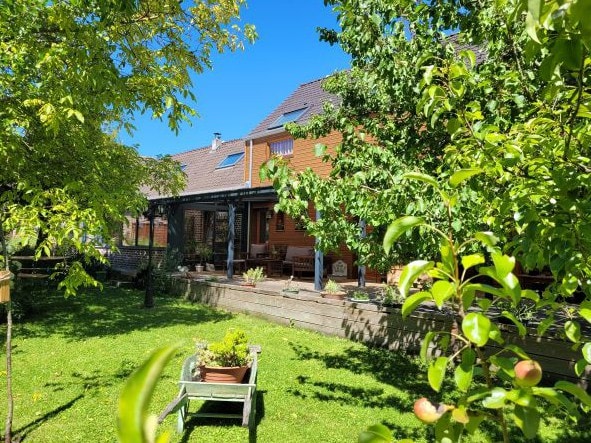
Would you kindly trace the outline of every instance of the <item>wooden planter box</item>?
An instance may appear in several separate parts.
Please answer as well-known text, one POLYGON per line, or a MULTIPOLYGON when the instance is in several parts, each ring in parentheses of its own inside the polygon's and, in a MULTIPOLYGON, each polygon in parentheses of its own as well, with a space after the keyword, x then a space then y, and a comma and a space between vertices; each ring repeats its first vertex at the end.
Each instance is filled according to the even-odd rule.
MULTIPOLYGON (((178 280, 176 290, 178 294, 214 307, 255 315, 282 324, 309 329, 326 334, 339 336, 394 350, 419 351, 426 332, 433 330, 449 330, 452 318, 434 307, 422 306, 406 319, 402 318, 400 309, 391 307, 379 306, 372 303, 358 303, 342 300, 333 300, 322 298, 318 292, 302 291, 298 294, 292 294, 255 288, 247 288, 228 284, 191 282, 178 280)), ((566 379, 578 383, 586 388, 591 380, 591 365, 588 365, 586 371, 578 378, 574 371, 574 365, 582 356, 580 352, 571 349, 572 343, 566 341, 557 334, 538 337, 534 328, 529 329, 527 335, 523 338, 519 337, 514 327, 509 325, 500 325, 506 340, 521 347, 533 358, 542 364, 545 376, 554 379, 566 379)), ((487 349, 495 353, 495 342, 490 342, 487 349)))
POLYGON ((10 271, 3 270, 5 271, 0 271, 0 303, 5 303, 10 301, 10 279, 11 275, 10 271))

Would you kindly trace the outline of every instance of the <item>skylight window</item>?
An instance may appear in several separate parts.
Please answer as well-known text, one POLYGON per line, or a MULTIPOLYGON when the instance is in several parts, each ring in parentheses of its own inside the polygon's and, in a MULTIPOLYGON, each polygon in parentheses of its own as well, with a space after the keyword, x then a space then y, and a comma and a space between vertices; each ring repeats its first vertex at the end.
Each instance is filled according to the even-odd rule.
POLYGON ((244 153, 234 153, 236 154, 231 154, 221 161, 216 168, 217 169, 225 168, 233 166, 244 157, 244 153))
POLYGON ((307 107, 301 108, 293 111, 287 112, 283 114, 270 125, 268 129, 272 129, 281 127, 288 123, 293 122, 299 119, 304 113, 307 109, 307 107))

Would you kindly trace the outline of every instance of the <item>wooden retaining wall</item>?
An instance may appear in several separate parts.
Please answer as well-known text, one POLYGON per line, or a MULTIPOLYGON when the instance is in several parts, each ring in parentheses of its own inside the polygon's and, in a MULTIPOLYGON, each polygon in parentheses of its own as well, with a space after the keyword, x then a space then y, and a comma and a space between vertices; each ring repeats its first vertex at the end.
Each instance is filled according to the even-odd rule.
MULTIPOLYGON (((204 282, 179 279, 175 281, 174 293, 190 300, 201 302, 210 306, 261 317, 277 323, 309 329, 326 334, 338 336, 395 350, 419 351, 424 334, 430 330, 449 330, 451 321, 450 317, 428 309, 420 310, 403 320, 399 309, 383 307, 370 304, 324 299, 314 292, 302 291, 298 294, 287 294, 255 288, 211 282, 204 282)), ((557 337, 538 337, 533 330, 524 338, 519 337, 512 326, 500 325, 504 336, 508 341, 521 347, 534 359, 538 360, 543 366, 545 376, 551 379, 567 379, 578 383, 586 388, 591 378, 591 365, 587 366, 587 370, 582 376, 577 378, 574 372, 574 364, 582 356, 580 351, 571 350, 572 344, 557 337)), ((487 348, 490 353, 499 349, 493 344, 487 348)))

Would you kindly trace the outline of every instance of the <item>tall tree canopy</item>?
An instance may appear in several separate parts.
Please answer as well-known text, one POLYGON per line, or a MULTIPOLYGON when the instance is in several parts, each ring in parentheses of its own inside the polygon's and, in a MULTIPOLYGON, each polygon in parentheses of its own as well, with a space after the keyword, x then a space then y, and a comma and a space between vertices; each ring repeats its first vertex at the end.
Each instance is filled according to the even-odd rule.
MULTIPOLYGON (((311 171, 291 172, 280 159, 272 159, 260 173, 274 179, 282 208, 297 216, 310 198, 325 216, 308 227, 327 244, 344 239, 363 254, 379 253, 382 235, 386 252, 403 235, 413 231, 420 234, 419 249, 428 230, 441 236, 437 260, 415 260, 405 267, 398 287, 406 299, 401 312, 406 317, 425 301, 452 309, 452 326, 427 332, 421 354, 427 360, 430 345, 437 347, 436 357, 430 359, 427 378, 434 391, 440 392, 444 378, 450 374, 460 395, 453 405, 434 405, 424 398, 415 403, 416 416, 433 425, 435 441, 460 441, 463 432, 473 432, 482 419, 496 418, 503 441, 511 441, 509 420, 528 438, 535 438, 544 411, 536 398, 543 398, 575 420, 591 407, 591 398, 579 387, 564 380, 538 390, 542 369, 523 349, 508 341, 496 324, 499 313, 515 324, 522 337, 528 332, 519 318, 501 306, 519 307, 524 298, 540 312, 537 334, 542 335, 550 328, 562 327, 564 335, 582 353, 573 370, 579 376, 591 365, 591 347, 581 325, 591 322, 591 194, 589 189, 591 125, 591 42, 591 0, 505 0, 491 1, 325 0, 337 10, 342 31, 323 30, 323 39, 342 46, 353 58, 352 70, 327 80, 326 87, 343 98, 341 107, 329 108, 305 127, 289 128, 296 137, 317 137, 336 129, 344 134, 336 152, 323 156, 332 166, 331 176, 323 180, 311 171), (515 273, 515 256, 526 269, 551 270, 555 283, 541 294, 522 288, 515 273), (379 230, 366 246, 357 239, 359 218, 379 227, 396 217, 384 234, 379 230), (432 287, 410 294, 411 283, 426 271, 435 279, 432 287), (587 298, 579 305, 566 304, 565 299, 579 289, 587 298), (520 367, 535 367, 535 380, 523 383, 520 367), (500 352, 483 352, 488 343, 495 342, 500 352), (557 309, 568 317, 562 322, 554 318, 557 309), (435 415, 426 417, 421 410, 426 404, 435 415), (435 192, 447 211, 430 198, 435 192), (465 270, 473 271, 480 280, 475 280, 465 270), (481 231, 468 238, 468 231, 481 231), (477 290, 488 297, 476 297, 477 290)), ((377 436, 371 441, 392 441, 389 431, 377 436)))
MULTIPOLYGON (((189 3, 176 0, 57 0, 7 0, 0 3, 0 162, 2 169, 0 179, 0 221, 4 234, 12 233, 18 241, 38 243, 37 253, 47 253, 54 247, 74 248, 91 256, 97 256, 93 243, 81 242, 83 236, 108 241, 112 238, 112 228, 129 211, 136 213, 147 206, 140 187, 149 186, 165 193, 174 193, 181 189, 184 178, 178 166, 168 158, 155 159, 141 157, 136 149, 117 143, 116 132, 122 130, 133 131, 133 114, 148 112, 158 119, 166 118, 171 129, 177 131, 180 123, 194 113, 189 103, 193 98, 190 74, 211 67, 211 53, 239 49, 257 36, 252 25, 239 26, 239 11, 245 0, 195 0, 189 3)), ((82 274, 74 277, 64 283, 68 291, 88 279, 82 274)))
MULTIPOLYGON (((507 251, 516 255, 526 269, 550 269, 558 281, 558 291, 570 295, 578 286, 589 292, 591 232, 588 185, 589 164, 589 26, 584 18, 590 9, 590 1, 438 1, 434 2, 327 0, 337 13, 342 31, 321 30, 321 39, 340 46, 352 56, 352 69, 327 79, 325 87, 342 98, 341 106, 331 107, 305 127, 289 127, 295 137, 317 137, 338 129, 344 136, 334 155, 323 156, 333 166, 330 178, 322 179, 311 171, 296 174, 271 163, 270 176, 277 178, 276 187, 283 198, 280 204, 294 215, 300 215, 303 201, 312 200, 323 213, 323 220, 308 225, 327 247, 344 240, 373 265, 385 256, 378 246, 384 231, 378 228, 364 241, 359 240, 358 219, 379 228, 402 214, 420 214, 437 224, 447 225, 447 215, 427 185, 404 179, 406 173, 431 173, 446 178, 462 167, 484 172, 466 186, 459 197, 463 204, 455 205, 454 229, 460 238, 484 224, 502 236, 507 251)), ((407 250, 419 247, 417 256, 429 256, 433 249, 424 233, 415 232, 407 250)), ((395 255, 384 259, 393 262, 395 255)))

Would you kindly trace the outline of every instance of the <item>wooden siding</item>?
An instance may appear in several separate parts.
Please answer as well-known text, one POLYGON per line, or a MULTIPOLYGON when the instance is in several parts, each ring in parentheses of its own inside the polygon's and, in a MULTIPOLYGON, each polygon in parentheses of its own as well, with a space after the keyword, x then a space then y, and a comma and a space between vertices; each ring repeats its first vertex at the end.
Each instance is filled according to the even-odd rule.
MULTIPOLYGON (((272 218, 268 220, 269 222, 269 236, 268 243, 271 248, 274 245, 308 246, 313 248, 315 244, 315 239, 304 230, 300 230, 296 229, 296 222, 290 217, 284 214, 284 230, 277 230, 277 220, 278 214, 273 212, 272 218)), ((337 251, 333 251, 326 254, 333 262, 340 259, 344 261, 347 265, 348 278, 357 278, 357 269, 354 265, 355 258, 353 253, 345 246, 341 245, 337 251)), ((252 207, 251 214, 252 219, 250 236, 252 243, 256 243, 260 241, 257 231, 259 228, 258 223, 258 219, 255 214, 262 210, 267 211, 273 211, 274 203, 258 203, 252 207)), ((315 211, 312 204, 309 208, 309 216, 315 220, 315 211)))
MULTIPOLYGON (((328 175, 330 171, 330 165, 321 161, 321 158, 315 156, 314 152, 314 148, 317 143, 322 143, 333 149, 342 139, 341 134, 337 132, 333 132, 327 136, 319 139, 300 139, 294 140, 293 154, 286 157, 294 170, 301 171, 309 167, 313 169, 316 173, 323 177, 328 175)), ((286 132, 262 139, 253 141, 252 158, 253 156, 252 169, 252 187, 264 187, 272 185, 269 181, 261 181, 259 177, 260 166, 270 158, 270 152, 269 143, 286 139, 292 137, 286 132)), ((248 140, 245 148, 244 175, 245 182, 249 179, 250 155, 250 143, 248 140)))

